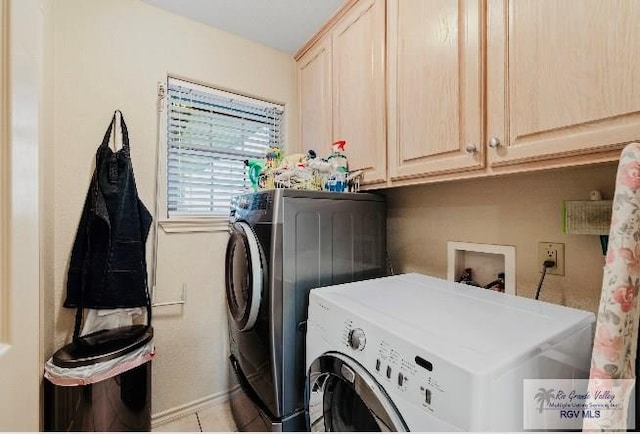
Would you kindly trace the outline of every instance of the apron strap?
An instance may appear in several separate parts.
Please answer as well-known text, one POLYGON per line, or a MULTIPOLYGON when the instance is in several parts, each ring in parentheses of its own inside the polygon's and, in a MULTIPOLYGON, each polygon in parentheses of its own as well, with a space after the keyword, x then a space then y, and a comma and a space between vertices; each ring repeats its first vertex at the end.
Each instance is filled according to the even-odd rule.
MULTIPOLYGON (((128 130, 122 113, 119 109, 115 110, 111 121, 106 132, 101 145, 103 147, 108 147, 112 132, 116 123, 116 117, 119 113, 120 116, 121 134, 123 144, 122 149, 125 149, 127 153, 129 149, 129 139, 128 130)), ((113 131, 114 136, 118 133, 113 131)), ((114 148, 114 153, 116 150, 114 148)))

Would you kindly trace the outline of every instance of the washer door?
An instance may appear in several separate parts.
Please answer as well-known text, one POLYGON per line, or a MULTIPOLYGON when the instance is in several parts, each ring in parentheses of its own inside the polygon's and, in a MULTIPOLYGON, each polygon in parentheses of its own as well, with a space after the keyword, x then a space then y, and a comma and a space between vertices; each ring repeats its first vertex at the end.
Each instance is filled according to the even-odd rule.
POLYGON ((258 316, 261 302, 264 277, 262 254, 256 237, 250 226, 244 222, 235 222, 231 228, 231 235, 227 245, 225 274, 227 303, 231 317, 240 331, 250 330, 254 325, 258 316))
POLYGON ((407 427, 395 406, 386 393, 371 375, 358 363, 346 356, 338 353, 326 353, 315 360, 311 365, 307 379, 307 390, 308 420, 310 431, 326 431, 343 432, 366 431, 370 432, 381 431, 408 431, 407 427))

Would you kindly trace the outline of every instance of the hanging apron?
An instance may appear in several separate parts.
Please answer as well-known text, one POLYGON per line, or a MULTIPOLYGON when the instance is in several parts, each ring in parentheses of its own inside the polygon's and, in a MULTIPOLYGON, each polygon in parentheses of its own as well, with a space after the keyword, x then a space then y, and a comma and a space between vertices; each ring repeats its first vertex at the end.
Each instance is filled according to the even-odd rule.
POLYGON ((77 309, 74 341, 78 338, 82 317, 83 308, 106 309, 147 307, 147 320, 150 325, 151 313, 150 299, 147 281, 147 270, 145 246, 152 220, 151 215, 138 196, 130 155, 129 137, 125 121, 120 111, 116 110, 96 154, 96 166, 86 197, 71 256, 67 282, 67 292, 64 307, 77 309), (109 146, 110 137, 116 123, 116 115, 120 113, 123 147, 115 153, 109 146))

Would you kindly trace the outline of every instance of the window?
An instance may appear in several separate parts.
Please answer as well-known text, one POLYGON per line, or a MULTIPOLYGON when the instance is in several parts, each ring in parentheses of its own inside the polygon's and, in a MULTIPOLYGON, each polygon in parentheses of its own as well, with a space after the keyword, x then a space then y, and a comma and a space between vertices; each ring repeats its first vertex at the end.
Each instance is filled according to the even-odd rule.
POLYGON ((169 216, 228 217, 231 197, 249 189, 249 182, 246 175, 245 160, 263 158, 267 149, 272 146, 283 147, 283 124, 284 106, 204 86, 169 77, 167 97, 167 207, 169 216))

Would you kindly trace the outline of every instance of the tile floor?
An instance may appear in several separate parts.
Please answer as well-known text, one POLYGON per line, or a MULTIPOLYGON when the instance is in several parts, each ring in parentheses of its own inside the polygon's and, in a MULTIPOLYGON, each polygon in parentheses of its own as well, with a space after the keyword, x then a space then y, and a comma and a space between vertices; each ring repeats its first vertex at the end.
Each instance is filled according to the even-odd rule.
POLYGON ((220 431, 229 432, 238 431, 231 412, 228 401, 223 402, 207 408, 202 409, 197 412, 169 422, 153 428, 152 432, 211 432, 220 431))

